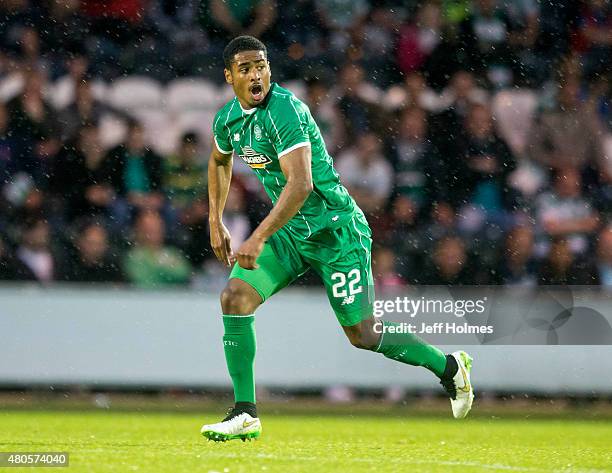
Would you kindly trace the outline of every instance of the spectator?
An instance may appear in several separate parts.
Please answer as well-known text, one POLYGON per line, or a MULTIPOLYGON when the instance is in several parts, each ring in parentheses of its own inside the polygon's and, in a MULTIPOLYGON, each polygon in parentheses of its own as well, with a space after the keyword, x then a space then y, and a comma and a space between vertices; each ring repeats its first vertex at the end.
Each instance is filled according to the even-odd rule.
POLYGON ((605 0, 586 0, 584 4, 578 20, 578 31, 580 42, 578 46, 582 54, 585 65, 586 74, 590 77, 610 70, 612 51, 612 7, 609 1, 605 0))
MULTIPOLYGON (((169 59, 172 74, 185 75, 199 75, 198 66, 202 66, 201 58, 211 59, 210 42, 206 34, 197 22, 198 12, 198 2, 194 0, 177 0, 173 1, 161 0, 149 0, 147 4, 146 21, 155 30, 153 37, 154 41, 153 46, 164 50, 164 55, 169 59)), ((162 60, 166 57, 158 57, 162 60)))
POLYGON ((383 101, 385 108, 389 110, 396 110, 411 107, 418 107, 430 113, 437 113, 442 111, 448 106, 436 92, 429 88, 422 74, 418 72, 411 72, 405 76, 404 84, 396 85, 390 87, 385 94, 383 101))
POLYGON ((8 113, 5 105, 0 102, 0 189, 1 191, 4 185, 8 184, 18 167, 18 161, 16 155, 16 148, 14 140, 8 130, 8 113))
POLYGON ((338 106, 344 118, 347 137, 353 138, 371 129, 377 110, 376 103, 380 103, 381 97, 381 93, 376 87, 364 80, 364 70, 360 65, 348 63, 344 66, 340 72, 340 79, 338 88, 332 92, 335 97, 339 97, 338 106))
POLYGON ((343 182, 360 207, 368 214, 382 211, 385 207, 392 191, 393 170, 382 154, 381 143, 378 137, 371 131, 358 137, 355 147, 350 148, 338 157, 337 169, 343 182))
POLYGON ((162 55, 160 51, 149 38, 153 32, 144 22, 146 0, 81 0, 81 10, 86 20, 89 32, 86 44, 87 52, 91 59, 91 65, 94 72, 108 79, 137 70, 146 56, 147 50, 155 49, 157 56, 162 55))
POLYGON ((385 88, 396 82, 397 70, 394 59, 397 33, 401 25, 401 17, 393 5, 373 5, 367 21, 360 24, 353 37, 352 45, 356 45, 355 55, 359 57, 368 73, 376 83, 385 88))
POLYGON ((195 202, 207 198, 206 189, 206 182, 207 178, 204 159, 199 153, 199 140, 196 134, 192 132, 188 132, 182 136, 179 148, 178 153, 170 156, 164 161, 163 179, 164 187, 167 197, 172 206, 177 209, 182 210, 188 209, 195 202))
POLYGON ((512 2, 502 2, 502 8, 509 21, 509 42, 513 49, 520 51, 533 51, 537 40, 539 31, 540 7, 536 0, 521 0, 512 2))
POLYGON ((129 205, 134 211, 149 210, 160 211, 164 205, 164 198, 162 182, 162 162, 160 157, 145 145, 143 126, 133 121, 129 126, 125 142, 111 150, 107 155, 110 181, 115 193, 126 200, 129 205))
POLYGON ((206 163, 204 159, 200 154, 198 137, 195 133, 189 132, 182 137, 178 153, 169 157, 164 164, 164 186, 168 201, 176 213, 179 224, 179 245, 191 263, 195 266, 200 266, 209 253, 208 224, 208 199, 206 189, 207 176, 205 167, 206 163))
POLYGON ((223 43, 228 41, 232 38, 241 34, 250 35, 257 37, 262 37, 270 28, 275 22, 277 15, 276 0, 249 0, 245 2, 225 2, 221 0, 210 0, 209 4, 209 13, 214 23, 211 33, 212 36, 219 37, 223 43))
MULTIPOLYGON (((144 0, 107 0, 103 1, 95 0, 81 0, 81 8, 84 13, 91 18, 96 19, 101 19, 110 20, 110 22, 105 24, 117 25, 121 22, 128 24, 135 25, 141 22, 144 17, 144 0)), ((110 35, 113 33, 110 29, 106 32, 110 35)))
MULTIPOLYGON (((593 194, 593 200, 597 209, 602 216, 602 221, 612 221, 612 159, 607 158, 604 163, 601 163, 599 170, 599 185, 593 194)), ((608 139, 609 155, 612 156, 612 135, 608 139)))
POLYGON ((355 32, 366 19, 370 6, 368 0, 355 0, 348 2, 345 0, 315 0, 318 15, 321 19, 323 26, 329 33, 329 41, 331 49, 336 52, 346 52, 350 45, 355 32))
POLYGON ((53 156, 59 149, 60 145, 55 114, 53 110, 43 97, 43 89, 44 77, 39 71, 31 71, 26 74, 23 92, 7 104, 9 115, 9 122, 8 129, 15 142, 19 165, 19 169, 29 174, 40 182, 43 176, 48 175, 49 157, 53 156))
POLYGON ((559 237, 554 239, 549 252, 546 258, 543 262, 538 275, 538 282, 542 285, 599 285, 599 277, 596 268, 593 267, 588 260, 578 260, 573 253, 570 242, 565 238, 559 237))
POLYGON ((431 242, 452 234, 455 230, 457 223, 457 216, 452 206, 446 202, 442 201, 436 201, 432 203, 431 212, 431 221, 425 230, 425 238, 431 242))
POLYGON ((539 23, 540 31, 536 45, 539 58, 542 63, 546 65, 554 64, 560 57, 567 53, 569 48, 570 30, 574 26, 579 12, 580 2, 563 0, 563 1, 554 1, 539 2, 540 10, 539 23))
POLYGON ((597 115, 602 126, 604 135, 603 138, 604 143, 602 148, 606 149, 606 140, 612 136, 612 111, 610 104, 612 93, 612 74, 608 75, 603 74, 593 78, 588 85, 588 97, 586 101, 586 106, 593 109, 593 113, 597 115))
POLYGON ((564 238, 564 244, 568 244, 573 253, 584 253, 588 248, 588 237, 599 227, 599 217, 588 198, 582 194, 580 173, 574 168, 559 169, 554 176, 553 189, 540 195, 536 203, 536 220, 539 226, 541 246, 546 247, 545 241, 547 237, 554 238, 564 238))
POLYGON ((181 0, 169 2, 164 0, 150 0, 148 5, 147 14, 148 18, 154 25, 159 32, 170 40, 180 41, 184 33, 195 33, 191 30, 196 14, 196 4, 191 0, 181 0))
POLYGON ((566 168, 570 166, 583 170, 587 167, 595 165, 602 159, 601 140, 601 129, 597 118, 592 109, 579 101, 580 85, 576 79, 570 79, 560 85, 556 102, 554 108, 542 112, 533 128, 528 151, 532 159, 549 168, 566 168))
POLYGON ((425 265, 424 256, 428 245, 419 220, 419 213, 414 201, 404 196, 398 195, 393 202, 385 234, 374 233, 374 241, 381 242, 393 249, 396 254, 398 271, 404 280, 412 280, 415 274, 422 270, 425 265))
POLYGON ((406 109, 402 114, 399 133, 394 143, 395 156, 393 161, 395 172, 395 192, 410 199, 418 210, 427 205, 428 191, 428 177, 427 179, 429 161, 438 157, 433 155, 431 144, 427 139, 427 118, 423 110, 414 107, 406 109))
POLYGON ((34 70, 34 69, 45 70, 49 68, 48 62, 42 57, 40 36, 37 29, 33 27, 25 27, 21 30, 18 44, 19 46, 19 59, 23 67, 34 70))
POLYGON ((314 79, 307 81, 307 100, 310 110, 318 125, 323 136, 328 152, 334 155, 335 151, 341 148, 345 141, 344 130, 342 121, 343 119, 337 105, 331 97, 330 91, 321 80, 314 79))
MULTIPOLYGON (((55 107, 59 110, 62 110, 71 104, 75 102, 77 87, 80 82, 85 81, 91 82, 89 75, 90 63, 88 58, 82 54, 72 54, 62 62, 62 69, 67 69, 66 74, 60 76, 55 82, 53 88, 53 98, 55 107)), ((97 85, 101 84, 98 81, 97 85)))
POLYGON ((326 71, 330 68, 327 32, 321 17, 317 12, 316 0, 277 0, 277 9, 281 21, 277 22, 271 33, 274 37, 273 42, 277 45, 279 53, 275 59, 280 61, 280 65, 275 65, 275 69, 280 68, 291 78, 303 78, 304 68, 310 68, 314 67, 318 70, 326 71), (282 28, 282 24, 292 26, 289 28, 282 28), (302 21, 307 17, 309 21, 302 21))
POLYGON ((414 276, 413 283, 417 284, 438 285, 461 285, 470 284, 468 257, 465 246, 462 240, 458 237, 449 235, 437 241, 433 249, 430 264, 427 265, 422 273, 414 276))
POLYGON ((3 27, 0 31, 0 46, 13 53, 17 53, 19 49, 24 29, 32 28, 39 30, 40 22, 45 18, 41 8, 32 1, 28 0, 14 0, 0 3, 0 16, 2 17, 3 27))
MULTIPOLYGON (((115 215, 116 194, 111 184, 110 171, 111 164, 105 156, 99 138, 99 130, 95 125, 87 123, 80 129, 78 140, 63 147, 54 164, 50 186, 50 191, 66 204, 65 214, 67 221, 71 222, 80 217, 97 215, 109 219, 109 223, 114 218, 122 219, 123 217, 115 215)), ((117 224, 126 223, 121 220, 117 224)))
POLYGON ((74 101, 65 108, 60 114, 58 119, 62 132, 61 138, 63 142, 69 142, 75 140, 81 127, 87 124, 98 126, 105 108, 101 103, 94 98, 92 91, 92 83, 87 79, 82 79, 74 84, 75 88, 74 101))
MULTIPOLYGON (((512 204, 510 192, 507 182, 508 175, 516 168, 516 162, 507 144, 497 136, 494 130, 492 116, 489 108, 482 105, 475 105, 470 108, 465 125, 465 131, 457 146, 458 161, 455 175, 457 179, 449 184, 449 191, 452 196, 449 200, 458 208, 465 203, 476 208, 484 213, 483 217, 497 222, 512 204)), ((453 174, 453 167, 449 166, 450 170, 453 174)))
POLYGON ((465 49, 471 70, 480 75, 485 74, 494 85, 503 86, 509 85, 512 79, 511 68, 513 57, 509 43, 510 22, 504 11, 498 8, 495 0, 476 0, 473 2, 472 13, 460 24, 460 35, 459 39, 461 47, 465 49))
POLYGON ((67 55, 78 53, 84 50, 89 26, 79 11, 80 7, 80 0, 50 0, 48 19, 40 30, 43 48, 55 56, 60 60, 67 55), (71 34, 65 34, 68 30, 71 34))
POLYGON ((58 275, 57 279, 63 281, 96 283, 107 282, 120 282, 124 280, 118 259, 111 252, 106 231, 103 226, 97 223, 87 222, 82 227, 78 233, 74 247, 58 275))
POLYGON ((455 73, 442 93, 439 106, 443 111, 432 116, 430 120, 430 134, 433 144, 444 160, 456 154, 456 140, 463 132, 463 127, 470 108, 476 104, 486 104, 488 99, 486 92, 478 87, 473 74, 467 71, 462 70, 455 73))
POLYGON ((612 289, 612 225, 609 225, 602 230, 598 236, 596 259, 595 263, 598 274, 598 279, 601 285, 612 289))
POLYGON ((538 57, 536 50, 536 46, 540 28, 540 4, 535 0, 520 0, 511 2, 502 2, 502 8, 509 22, 508 39, 509 44, 514 56, 519 59, 518 64, 514 67, 518 73, 514 78, 524 84, 539 85, 544 78, 544 74, 546 71, 538 57))
POLYGON ((191 270, 189 263, 177 249, 165 245, 165 225, 160 215, 152 210, 145 210, 137 217, 134 228, 134 243, 124 259, 123 267, 129 281, 138 287, 148 289, 174 285, 185 285, 189 282, 191 270))
POLYGON ((26 266, 21 261, 17 260, 12 250, 3 238, 0 235, 0 281, 27 281, 36 279, 30 269, 26 266))
POLYGON ((499 268, 494 269, 497 277, 494 279, 496 283, 508 286, 514 286, 531 287, 536 285, 537 281, 537 276, 536 263, 533 256, 534 244, 534 232, 529 226, 523 225, 514 228, 507 234, 499 263, 499 268))
POLYGON ((374 277, 377 294, 383 295, 392 293, 406 287, 406 283, 398 273, 396 269, 397 256, 392 249, 385 247, 380 247, 373 252, 372 261, 373 268, 372 269, 374 277))
POLYGON ((43 283, 48 283, 53 281, 55 277, 56 265, 55 258, 50 249, 50 228, 47 221, 39 217, 29 218, 23 225, 20 240, 16 253, 17 260, 22 267, 18 269, 18 273, 22 275, 20 279, 37 281, 43 283))
POLYGON ((420 69, 424 64, 428 56, 431 55, 442 40, 442 13, 440 3, 432 1, 427 1, 422 4, 417 14, 415 22, 405 26, 401 29, 397 50, 399 67, 405 75, 420 69))
POLYGON ((460 70, 453 75, 448 85, 443 91, 441 98, 441 106, 453 112, 458 116, 460 121, 464 118, 472 105, 478 104, 485 105, 488 101, 488 95, 486 91, 478 86, 476 79, 473 73, 465 70, 460 70))

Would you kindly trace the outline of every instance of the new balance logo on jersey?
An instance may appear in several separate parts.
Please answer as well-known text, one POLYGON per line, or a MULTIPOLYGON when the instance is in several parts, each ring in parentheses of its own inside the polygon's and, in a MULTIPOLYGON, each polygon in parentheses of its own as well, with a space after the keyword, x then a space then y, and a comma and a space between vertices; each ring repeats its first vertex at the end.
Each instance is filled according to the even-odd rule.
POLYGON ((341 305, 347 305, 352 304, 355 300, 355 296, 353 295, 348 296, 344 297, 343 301, 341 305))
POLYGON ((268 164, 272 162, 270 158, 264 154, 258 153, 249 146, 244 146, 242 149, 243 154, 239 154, 239 157, 249 166, 254 169, 264 169, 268 164))

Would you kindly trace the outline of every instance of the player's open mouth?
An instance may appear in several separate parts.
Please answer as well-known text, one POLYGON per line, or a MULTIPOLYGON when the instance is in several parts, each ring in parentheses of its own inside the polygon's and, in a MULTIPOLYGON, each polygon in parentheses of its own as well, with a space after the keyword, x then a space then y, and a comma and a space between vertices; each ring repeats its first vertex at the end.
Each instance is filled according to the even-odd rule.
POLYGON ((250 91, 254 100, 254 101, 258 102, 264 99, 264 93, 263 86, 260 84, 255 84, 251 86, 250 87, 250 91))

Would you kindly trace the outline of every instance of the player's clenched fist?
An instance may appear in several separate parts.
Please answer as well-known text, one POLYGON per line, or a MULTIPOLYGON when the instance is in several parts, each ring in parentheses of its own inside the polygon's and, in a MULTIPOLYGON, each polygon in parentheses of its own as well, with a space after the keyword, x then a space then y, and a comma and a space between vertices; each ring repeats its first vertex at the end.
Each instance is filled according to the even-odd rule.
POLYGON ((217 223, 211 223, 210 228, 210 232, 211 246, 218 260, 226 266, 230 266, 235 260, 231 247, 231 237, 229 232, 222 222, 217 223))
POLYGON ((238 263, 242 268, 251 270, 259 267, 255 262, 263 250, 264 240, 256 236, 252 236, 242 244, 238 250, 236 256, 238 263))

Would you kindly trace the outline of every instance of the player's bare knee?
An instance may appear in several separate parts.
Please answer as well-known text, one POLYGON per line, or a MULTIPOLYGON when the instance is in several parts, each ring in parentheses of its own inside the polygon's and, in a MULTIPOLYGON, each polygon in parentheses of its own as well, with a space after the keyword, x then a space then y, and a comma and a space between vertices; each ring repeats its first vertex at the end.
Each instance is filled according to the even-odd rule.
POLYGON ((259 303, 250 291, 239 284, 237 284, 230 280, 222 292, 220 298, 222 310, 224 314, 241 315, 253 314, 259 303))
POLYGON ((368 350, 371 350, 378 345, 380 335, 374 330, 374 324, 369 320, 364 320, 358 324, 348 327, 344 327, 345 333, 351 344, 357 348, 368 350))
POLYGON ((371 330, 369 330, 367 325, 358 324, 350 327, 344 327, 345 334, 353 346, 360 349, 369 350, 373 349, 377 345, 378 339, 378 335, 371 330))

